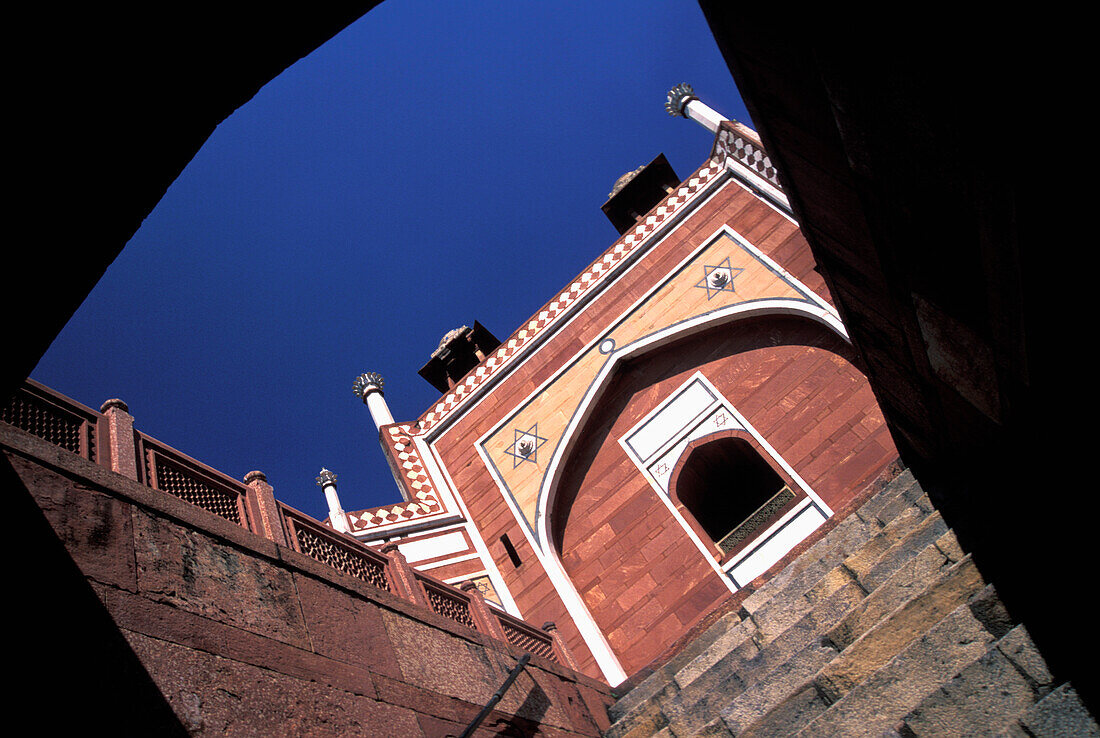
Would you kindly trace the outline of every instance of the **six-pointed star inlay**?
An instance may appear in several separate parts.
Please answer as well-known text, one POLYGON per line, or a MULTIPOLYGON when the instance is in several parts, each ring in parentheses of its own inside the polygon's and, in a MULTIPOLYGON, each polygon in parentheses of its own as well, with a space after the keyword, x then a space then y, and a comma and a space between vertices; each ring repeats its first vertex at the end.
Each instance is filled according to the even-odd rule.
POLYGON ((507 447, 505 453, 513 458, 513 468, 524 462, 529 462, 537 464, 537 450, 548 440, 538 435, 537 422, 532 426, 526 430, 514 429, 515 437, 513 444, 507 447))
POLYGON ((704 277, 695 286, 702 289, 706 289, 709 299, 722 292, 735 292, 733 282, 735 277, 745 270, 741 268, 732 267, 729 256, 718 265, 704 265, 704 277))

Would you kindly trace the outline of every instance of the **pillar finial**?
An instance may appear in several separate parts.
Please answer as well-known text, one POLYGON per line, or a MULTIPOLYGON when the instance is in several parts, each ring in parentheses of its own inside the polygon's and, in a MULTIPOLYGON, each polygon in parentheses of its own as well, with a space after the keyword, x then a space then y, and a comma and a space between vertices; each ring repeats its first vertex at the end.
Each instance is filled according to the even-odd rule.
POLYGON ((329 510, 329 520, 335 530, 345 533, 350 533, 351 529, 346 515, 340 502, 336 487, 337 475, 326 468, 322 468, 315 481, 323 489, 329 510))
POLYGON ((353 383, 353 390, 354 394, 364 400, 367 394, 374 391, 383 392, 384 379, 380 373, 374 372, 367 372, 358 376, 353 383))
POLYGON ((691 85, 682 83, 672 88, 668 93, 665 106, 667 112, 673 116, 681 116, 696 122, 717 135, 722 123, 728 119, 701 101, 695 94, 691 85))
POLYGON ((129 412, 128 405, 123 400, 116 398, 106 400, 101 406, 100 412, 105 413, 110 409, 118 409, 124 412, 129 412))
POLYGON ((686 83, 682 83, 673 87, 667 94, 667 98, 665 104, 665 108, 670 116, 677 116, 688 117, 686 110, 687 104, 693 100, 698 100, 691 85, 686 83))
POLYGON ((394 420, 386 402, 383 390, 384 380, 381 374, 374 372, 367 372, 358 376, 353 383, 353 392, 367 405, 376 426, 379 430, 385 425, 393 424, 394 420))

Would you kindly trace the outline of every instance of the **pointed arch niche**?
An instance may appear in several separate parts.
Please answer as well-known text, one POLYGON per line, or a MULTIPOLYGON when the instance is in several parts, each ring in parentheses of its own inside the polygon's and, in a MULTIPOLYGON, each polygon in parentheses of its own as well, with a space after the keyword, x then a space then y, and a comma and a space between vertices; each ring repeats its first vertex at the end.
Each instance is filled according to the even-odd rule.
POLYGON ((627 675, 632 674, 659 657, 705 615, 789 550, 788 539, 802 540, 836 510, 849 509, 855 497, 897 457, 867 381, 854 365, 852 348, 832 324, 798 313, 748 313, 619 360, 603 382, 591 390, 592 399, 548 470, 542 533, 566 576, 627 675), (753 493, 739 505, 723 507, 707 497, 726 493, 714 487, 732 469, 743 479, 752 476, 753 493), (726 521, 710 520, 723 513, 726 521))
MULTIPOLYGON (((686 443, 667 481, 667 488, 661 489, 708 552, 717 557, 735 585, 742 585, 753 578, 764 562, 753 563, 752 554, 777 534, 794 525, 786 539, 796 543, 831 515, 831 510, 811 498, 803 487, 747 429, 716 430, 686 443), (734 564, 741 564, 744 569, 733 573, 734 564), (799 527, 798 522, 801 516, 807 517, 799 527)), ((790 550, 782 541, 776 541, 772 550, 790 550)), ((721 418, 726 407, 716 411, 721 418)), ((766 555, 767 565, 774 562, 766 555)))

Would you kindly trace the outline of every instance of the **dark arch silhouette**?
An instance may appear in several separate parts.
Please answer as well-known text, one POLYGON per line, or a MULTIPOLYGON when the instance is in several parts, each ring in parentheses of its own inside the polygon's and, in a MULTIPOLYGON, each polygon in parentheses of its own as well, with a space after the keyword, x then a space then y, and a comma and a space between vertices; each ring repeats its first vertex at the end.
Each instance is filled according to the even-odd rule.
POLYGON ((23 60, 9 96, 17 144, 9 150, 20 203, 12 210, 36 231, 33 238, 6 255, 9 276, 0 295, 4 315, 28 316, 6 322, 5 361, 0 363, 6 398, 23 380, 168 188, 220 123, 277 75, 379 4, 380 0, 340 0, 303 10, 299 8, 206 2, 179 4, 119 3, 103 6, 19 4, 9 25, 20 30, 11 58, 23 60), (41 293, 44 282, 49 283, 48 298, 41 293))
MULTIPOLYGON (((15 391, 154 206, 218 125, 273 78, 378 4, 378 0, 326 3, 308 9, 228 3, 72 5, 22 4, 12 9, 10 54, 19 64, 9 92, 10 121, 16 128, 9 154, 17 195, 14 224, 30 225, 29 237, 8 252, 0 307, 6 317, 5 358, 0 367, 5 398, 15 391)), ((184 729, 6 459, 2 458, 0 474, 9 503, 9 524, 24 562, 9 568, 8 591, 21 594, 12 616, 9 660, 20 672, 8 694, 10 703, 34 715, 47 715, 53 731, 107 724, 119 735, 185 735, 184 729)))

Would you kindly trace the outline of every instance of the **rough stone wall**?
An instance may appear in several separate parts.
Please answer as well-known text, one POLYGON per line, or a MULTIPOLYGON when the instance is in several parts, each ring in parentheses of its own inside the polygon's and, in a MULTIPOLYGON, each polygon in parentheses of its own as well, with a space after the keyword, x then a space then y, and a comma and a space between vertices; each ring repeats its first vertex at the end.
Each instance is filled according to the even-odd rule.
POLYGON ((1100 736, 1100 731, 1073 685, 1052 672, 1024 626, 1018 623, 911 474, 905 469, 769 580, 760 582, 720 618, 663 661, 609 709, 615 722, 604 738, 645 735, 708 736, 878 736, 936 738, 947 736, 1100 736))
MULTIPOLYGON (((460 734, 502 682, 522 652, 344 575, 175 498, 140 485, 11 427, 0 427, 0 442, 24 489, 14 493, 30 494, 95 593, 147 676, 171 708, 184 732, 198 735, 340 735, 441 736, 460 734)), ((610 700, 606 686, 536 656, 478 733, 493 736, 506 729, 517 735, 596 736, 607 724, 605 708, 610 700)))

